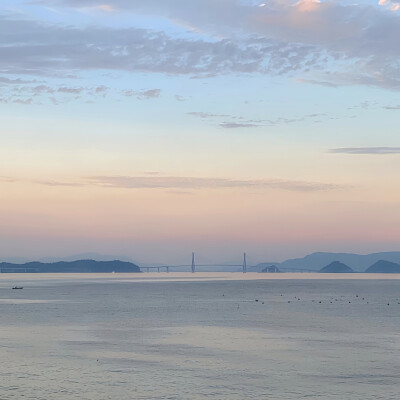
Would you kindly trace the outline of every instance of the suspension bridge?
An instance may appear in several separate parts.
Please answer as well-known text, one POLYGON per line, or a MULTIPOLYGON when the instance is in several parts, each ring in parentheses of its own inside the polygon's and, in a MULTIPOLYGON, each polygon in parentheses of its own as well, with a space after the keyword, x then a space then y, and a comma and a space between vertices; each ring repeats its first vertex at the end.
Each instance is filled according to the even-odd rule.
POLYGON ((145 267, 141 267, 141 269, 150 272, 150 270, 157 270, 158 273, 163 271, 170 272, 170 269, 182 268, 184 269, 189 268, 192 273, 196 273, 196 267, 206 267, 210 268, 217 267, 242 267, 242 272, 245 273, 247 272, 247 257, 245 252, 243 255, 243 262, 240 264, 196 264, 195 259, 195 254, 193 251, 192 255, 191 264, 174 265, 152 266, 145 267))
MULTIPOLYGON (((197 264, 195 260, 195 253, 193 252, 190 264, 170 265, 152 266, 140 267, 142 271, 150 272, 151 270, 159 272, 169 272, 172 270, 179 269, 188 270, 195 274, 197 267, 205 267, 211 269, 215 268, 228 267, 234 267, 241 268, 243 273, 247 273, 247 254, 243 252, 243 259, 242 263, 238 264, 197 264)), ((305 268, 287 267, 283 267, 279 265, 278 272, 317 272, 313 269, 305 268)))

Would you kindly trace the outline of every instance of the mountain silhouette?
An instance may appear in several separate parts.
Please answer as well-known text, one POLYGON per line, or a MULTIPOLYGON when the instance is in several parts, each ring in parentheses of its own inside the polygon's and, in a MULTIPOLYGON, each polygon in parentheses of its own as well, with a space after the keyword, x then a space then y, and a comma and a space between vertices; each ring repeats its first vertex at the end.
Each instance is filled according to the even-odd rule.
POLYGON ((338 261, 335 261, 322 268, 319 272, 324 273, 352 273, 354 272, 352 268, 351 268, 345 264, 338 261))
POLYGON ((380 260, 368 268, 365 272, 368 273, 400 273, 400 266, 399 264, 383 260, 380 260))
POLYGON ((0 263, 0 273, 23 273, 25 272, 30 273, 106 273, 115 272, 136 273, 141 272, 139 267, 135 264, 128 262, 118 261, 120 260, 108 261, 80 260, 70 262, 62 261, 53 263, 31 262, 22 264, 6 263, 7 262, 0 263))
POLYGON ((340 253, 318 252, 310 254, 302 258, 290 259, 282 262, 276 265, 282 270, 311 270, 318 271, 325 266, 334 261, 338 261, 347 265, 351 266, 352 269, 357 272, 363 272, 370 266, 380 260, 386 260, 395 263, 400 263, 400 251, 384 252, 368 254, 340 253))

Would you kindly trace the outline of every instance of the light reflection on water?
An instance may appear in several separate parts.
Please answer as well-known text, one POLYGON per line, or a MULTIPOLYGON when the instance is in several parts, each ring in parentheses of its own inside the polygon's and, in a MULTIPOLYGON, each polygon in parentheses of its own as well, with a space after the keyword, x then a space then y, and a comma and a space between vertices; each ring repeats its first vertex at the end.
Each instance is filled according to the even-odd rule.
POLYGON ((146 274, 139 277, 81 276, 0 276, 0 399, 7 399, 210 399, 338 399, 342 400, 397 399, 400 391, 400 288, 398 280, 338 280, 238 279, 244 275, 228 274, 232 280, 187 277, 162 275, 161 279, 150 274, 153 281, 142 281, 146 274), (25 286, 24 290, 11 291, 16 279, 25 286))

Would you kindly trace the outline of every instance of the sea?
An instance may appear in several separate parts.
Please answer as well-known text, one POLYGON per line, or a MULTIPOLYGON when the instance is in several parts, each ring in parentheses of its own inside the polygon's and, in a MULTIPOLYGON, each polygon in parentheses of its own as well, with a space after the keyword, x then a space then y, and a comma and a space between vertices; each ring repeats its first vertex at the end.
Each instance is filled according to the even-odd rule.
POLYGON ((155 399, 182 400, 229 399, 314 400, 400 400, 400 281, 398 276, 353 274, 349 276, 310 274, 171 273, 129 274, 0 275, 0 399, 62 400, 66 399, 95 400, 155 399), (23 290, 12 290, 15 285, 23 285, 23 290))

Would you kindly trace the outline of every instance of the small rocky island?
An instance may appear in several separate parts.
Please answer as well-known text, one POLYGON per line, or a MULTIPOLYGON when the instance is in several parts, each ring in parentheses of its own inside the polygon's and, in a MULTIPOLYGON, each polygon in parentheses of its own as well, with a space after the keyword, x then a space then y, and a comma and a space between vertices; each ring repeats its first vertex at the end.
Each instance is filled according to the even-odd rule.
POLYGON ((368 268, 365 272, 368 273, 400 273, 400 264, 382 260, 380 260, 368 268))
POLYGON ((260 272, 265 273, 277 273, 281 272, 276 265, 271 265, 266 267, 260 272))
POLYGON ((319 272, 324 273, 354 273, 354 270, 345 264, 338 261, 335 261, 322 268, 319 272))
POLYGON ((125 273, 141 273, 140 269, 137 265, 130 262, 125 262, 117 260, 113 261, 78 260, 69 262, 64 261, 51 263, 33 262, 29 262, 24 264, 0 263, 0 273, 110 273, 114 272, 125 273))

